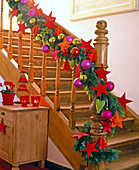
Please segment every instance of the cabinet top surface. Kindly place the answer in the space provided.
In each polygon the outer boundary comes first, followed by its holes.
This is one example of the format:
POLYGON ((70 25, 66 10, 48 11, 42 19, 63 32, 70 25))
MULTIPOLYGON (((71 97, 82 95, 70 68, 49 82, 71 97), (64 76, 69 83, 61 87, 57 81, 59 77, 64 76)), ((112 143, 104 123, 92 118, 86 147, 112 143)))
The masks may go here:
POLYGON ((26 107, 21 107, 21 105, 20 104, 8 105, 3 105, 1 102, 0 104, 0 108, 11 111, 21 111, 34 110, 49 110, 49 108, 44 106, 34 107, 32 107, 32 104, 28 104, 28 106, 26 107))

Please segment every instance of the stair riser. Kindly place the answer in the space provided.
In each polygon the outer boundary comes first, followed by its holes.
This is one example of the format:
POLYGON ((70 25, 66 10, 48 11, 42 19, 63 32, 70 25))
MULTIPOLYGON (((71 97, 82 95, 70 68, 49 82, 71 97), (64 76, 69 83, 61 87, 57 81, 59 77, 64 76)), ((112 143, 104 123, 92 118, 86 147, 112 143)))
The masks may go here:
MULTIPOLYGON (((19 35, 20 34, 16 31, 13 31, 12 33, 12 37, 18 37, 19 35)), ((25 33, 25 36, 23 33, 22 36, 24 38, 30 39, 30 34, 29 33, 25 33)), ((9 32, 8 30, 3 30, 3 34, 4 36, 8 36, 9 32)))

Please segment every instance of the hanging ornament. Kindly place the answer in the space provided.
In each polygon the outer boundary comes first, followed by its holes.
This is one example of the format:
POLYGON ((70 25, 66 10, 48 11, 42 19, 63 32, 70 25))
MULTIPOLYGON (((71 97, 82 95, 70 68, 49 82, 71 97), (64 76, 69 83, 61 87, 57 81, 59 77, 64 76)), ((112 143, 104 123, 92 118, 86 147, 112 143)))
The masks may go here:
POLYGON ((100 83, 99 82, 97 87, 91 87, 89 88, 93 89, 97 91, 97 97, 102 93, 108 94, 109 96, 109 94, 106 90, 106 89, 108 85, 107 84, 103 85, 100 83))
POLYGON ((48 15, 44 15, 46 19, 47 21, 47 19, 53 21, 51 22, 55 22, 56 18, 57 17, 52 17, 52 10, 49 15, 48 17, 48 15))
POLYGON ((77 57, 79 55, 80 51, 77 47, 73 47, 70 51, 71 56, 73 57, 77 57))
POLYGON ((124 117, 120 117, 118 111, 116 111, 115 115, 110 119, 112 122, 112 128, 117 127, 115 126, 120 126, 118 127, 123 128, 122 121, 126 118, 124 117))
POLYGON ((56 38, 55 37, 51 37, 50 39, 49 37, 49 42, 52 44, 54 44, 56 40, 56 38))
POLYGON ((66 60, 63 65, 62 68, 62 69, 66 71, 71 70, 71 68, 68 60, 66 60))
POLYGON ((29 23, 30 22, 32 24, 33 24, 37 21, 35 20, 37 19, 34 18, 30 19, 29 23))
POLYGON ((39 25, 38 24, 36 25, 32 28, 31 32, 35 35, 39 34, 39 25))
POLYGON ((81 39, 76 38, 74 40, 73 38, 72 44, 75 45, 79 45, 81 43, 80 40, 81 39))
POLYGON ((62 29, 61 26, 58 26, 53 33, 53 34, 57 36, 62 33, 62 29))
POLYGON ((111 119, 112 115, 112 112, 111 111, 107 109, 108 110, 104 110, 101 115, 103 118, 108 120, 111 119))
POLYGON ((92 65, 93 64, 89 61, 91 60, 83 60, 81 64, 81 67, 85 70, 90 69, 92 65))
POLYGON ((79 63, 76 67, 75 77, 77 75, 78 78, 80 75, 80 71, 81 73, 82 69, 80 69, 80 61, 79 63))
POLYGON ((82 132, 77 132, 77 135, 70 136, 73 138, 77 137, 78 139, 78 140, 83 137, 85 136, 89 136, 89 134, 85 134, 88 132, 84 132, 80 133, 82 132))
POLYGON ((94 49, 87 55, 89 56, 86 56, 87 59, 88 57, 91 62, 97 61, 97 59, 96 50, 94 49))
POLYGON ((100 149, 103 150, 108 147, 107 146, 107 145, 104 138, 102 136, 99 140, 98 144, 100 149))
POLYGON ((21 24, 18 24, 19 27, 18 32, 22 31, 23 34, 25 34, 25 29, 27 29, 27 26, 26 28, 25 23, 21 24))
POLYGON ((68 48, 64 48, 63 51, 62 51, 64 55, 67 55, 68 53, 68 48))
POLYGON ((21 0, 20 3, 22 4, 26 4, 27 2, 27 0, 21 0))
POLYGON ((78 78, 76 78, 73 83, 74 83, 75 86, 79 88, 83 86, 83 83, 79 81, 81 80, 78 78))
POLYGON ((82 46, 85 50, 85 53, 89 50, 87 49, 91 50, 89 49, 93 49, 93 48, 90 44, 92 40, 92 39, 87 42, 86 42, 82 39, 81 38, 82 43, 83 44, 78 47, 78 48, 82 48, 82 46))
POLYGON ((50 50, 48 46, 46 45, 45 44, 42 48, 42 50, 44 53, 48 53, 50 50))
POLYGON ((100 121, 104 126, 102 133, 106 131, 109 131, 112 135, 112 125, 108 119, 106 122, 102 121, 100 121))
POLYGON ((57 37, 60 42, 63 38, 64 40, 65 35, 61 33, 61 35, 60 33, 57 37))
POLYGON ((79 78, 80 78, 80 81, 84 83, 88 78, 86 74, 81 74, 79 78))
POLYGON ((15 0, 15 2, 19 2, 21 0, 15 0))
POLYGON ((58 61, 58 52, 59 54, 60 50, 58 50, 54 49, 56 50, 49 52, 52 54, 51 63, 54 59, 55 57, 58 61))
POLYGON ((58 28, 57 27, 54 23, 55 21, 51 19, 46 19, 46 23, 41 26, 46 26, 50 29, 52 29, 52 27, 58 28))
POLYGON ((38 42, 41 42, 42 40, 42 38, 40 34, 37 34, 36 38, 35 36, 35 40, 38 42))
POLYGON ((105 101, 104 100, 100 101, 98 98, 96 101, 96 105, 97 113, 101 113, 100 112, 103 108, 105 105, 105 101))
POLYGON ((108 88, 107 86, 108 91, 112 91, 113 90, 115 86, 113 82, 109 81, 107 82, 108 86, 108 88))
POLYGON ((118 97, 118 101, 122 106, 126 111, 126 104, 132 102, 132 101, 125 98, 125 92, 122 97, 118 97))
POLYGON ((20 9, 16 9, 16 5, 14 9, 15 10, 10 11, 10 12, 12 15, 12 17, 16 16, 17 18, 17 14, 19 10, 20 9))
POLYGON ((68 48, 70 47, 71 41, 67 41, 65 37, 63 41, 64 42, 62 42, 57 45, 61 47, 61 51, 63 51, 63 49, 68 48))
POLYGON ((73 37, 72 36, 68 36, 65 38, 69 41, 73 41, 73 37))
POLYGON ((29 9, 28 14, 29 17, 34 16, 35 16, 35 10, 33 9, 29 9))
POLYGON ((0 128, 0 132, 1 130, 4 135, 5 133, 5 128, 6 126, 3 122, 3 118, 1 119, 0 128))

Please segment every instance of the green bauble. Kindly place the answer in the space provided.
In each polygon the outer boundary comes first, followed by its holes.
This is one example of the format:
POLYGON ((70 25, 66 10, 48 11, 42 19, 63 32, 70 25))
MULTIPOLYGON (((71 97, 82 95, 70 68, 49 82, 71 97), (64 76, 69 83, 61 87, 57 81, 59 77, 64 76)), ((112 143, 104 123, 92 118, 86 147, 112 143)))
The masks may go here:
POLYGON ((19 2, 21 0, 15 0, 15 2, 19 2))
POLYGON ((56 40, 56 38, 54 37, 53 37, 49 38, 49 40, 50 44, 54 44, 56 40))
POLYGON ((40 34, 36 34, 38 35, 35 37, 35 39, 37 42, 41 42, 42 40, 42 36, 41 38, 40 34))
POLYGON ((37 21, 35 20, 37 19, 34 18, 30 19, 29 23, 30 22, 32 24, 33 24, 37 21))
POLYGON ((66 36, 64 34, 59 34, 57 38, 59 39, 57 40, 61 40, 66 36))
POLYGON ((81 39, 75 38, 72 42, 73 45, 79 45, 81 43, 80 40, 81 39))
POLYGON ((81 82, 85 82, 87 79, 88 78, 86 74, 81 74, 80 77, 79 77, 81 82))

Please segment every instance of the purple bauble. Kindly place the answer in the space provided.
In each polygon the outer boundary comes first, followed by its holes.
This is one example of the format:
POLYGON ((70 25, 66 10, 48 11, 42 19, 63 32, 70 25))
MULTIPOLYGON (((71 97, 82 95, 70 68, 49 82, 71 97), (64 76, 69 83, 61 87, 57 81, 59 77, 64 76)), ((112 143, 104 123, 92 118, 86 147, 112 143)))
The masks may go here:
POLYGON ((25 4, 27 3, 27 0, 21 0, 20 3, 25 4))
POLYGON ((108 88, 107 86, 108 91, 112 91, 114 88, 115 87, 113 82, 109 81, 107 82, 108 86, 108 88))
POLYGON ((73 41, 74 38, 72 36, 68 36, 65 38, 69 41, 73 41))
POLYGON ((109 110, 105 110, 102 112, 102 116, 103 118, 108 120, 111 119, 112 116, 112 112, 109 110))
POLYGON ((85 70, 90 69, 92 65, 91 61, 89 60, 84 60, 83 62, 82 60, 81 67, 85 70))
POLYGON ((42 48, 42 50, 44 53, 48 53, 50 50, 48 46, 46 45, 45 44, 42 48))
POLYGON ((30 9, 28 12, 28 16, 31 17, 31 16, 35 16, 35 10, 34 9, 30 9))
POLYGON ((83 83, 79 81, 81 80, 78 78, 76 78, 73 83, 74 83, 75 86, 79 88, 83 86, 83 83))

